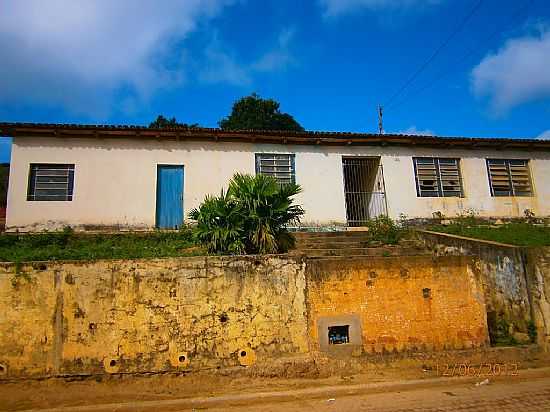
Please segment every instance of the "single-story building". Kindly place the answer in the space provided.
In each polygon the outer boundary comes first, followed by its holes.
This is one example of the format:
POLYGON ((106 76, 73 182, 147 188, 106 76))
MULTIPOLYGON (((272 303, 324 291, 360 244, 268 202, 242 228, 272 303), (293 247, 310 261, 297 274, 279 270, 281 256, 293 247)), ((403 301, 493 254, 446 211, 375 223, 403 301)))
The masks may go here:
POLYGON ((218 194, 235 172, 269 174, 284 182, 294 181, 304 188, 296 201, 305 208, 303 226, 360 226, 371 217, 386 214, 393 218, 430 218, 437 212, 450 217, 473 211, 480 216, 503 217, 521 217, 527 209, 538 216, 550 216, 550 141, 519 139, 473 138, 453 138, 388 134, 256 131, 230 131, 202 128, 151 129, 143 127, 9 123, 0 123, 0 136, 13 137, 7 210, 7 229, 20 231, 54 229, 69 226, 86 229, 115 227, 125 229, 173 228, 184 224, 189 211, 200 204, 207 194, 218 194))

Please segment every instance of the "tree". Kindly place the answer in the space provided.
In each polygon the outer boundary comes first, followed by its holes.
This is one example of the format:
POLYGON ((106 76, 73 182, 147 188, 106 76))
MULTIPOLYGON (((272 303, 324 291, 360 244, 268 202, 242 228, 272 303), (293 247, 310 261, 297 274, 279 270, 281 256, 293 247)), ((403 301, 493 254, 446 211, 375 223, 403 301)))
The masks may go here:
POLYGON ((234 103, 231 114, 219 121, 220 128, 227 130, 276 130, 303 131, 304 129, 292 116, 279 110, 280 104, 272 99, 263 99, 255 93, 249 96, 243 97, 234 103))
POLYGON ((286 226, 291 223, 298 223, 304 212, 300 206, 294 205, 292 197, 301 192, 300 186, 295 184, 287 184, 281 185, 271 176, 262 175, 250 176, 236 173, 230 181, 228 191, 217 197, 207 196, 200 206, 189 213, 189 217, 198 222, 195 231, 195 236, 198 241, 207 247, 210 252, 226 254, 257 253, 261 254, 283 252, 289 250, 294 244, 294 239, 286 226))
POLYGON ((175 117, 168 119, 163 116, 164 115, 159 115, 156 120, 149 124, 149 128, 155 128, 159 129, 166 128, 176 128, 180 127, 185 128, 193 128, 200 127, 196 124, 178 123, 175 117))

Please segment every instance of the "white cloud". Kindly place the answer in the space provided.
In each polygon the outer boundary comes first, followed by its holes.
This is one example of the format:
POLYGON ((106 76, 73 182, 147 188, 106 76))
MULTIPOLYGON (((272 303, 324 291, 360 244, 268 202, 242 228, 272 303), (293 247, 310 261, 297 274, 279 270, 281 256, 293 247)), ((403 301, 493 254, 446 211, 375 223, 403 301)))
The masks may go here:
POLYGON ((295 32, 293 29, 285 29, 279 33, 277 45, 275 48, 259 58, 252 66, 253 70, 261 72, 269 72, 281 70, 286 70, 287 68, 296 64, 296 62, 290 51, 291 40, 293 40, 295 32))
POLYGON ((543 132, 538 136, 537 135, 537 139, 544 140, 550 140, 550 129, 543 132))
POLYGON ((350 13, 362 9, 378 10, 381 9, 399 9, 438 4, 443 0, 319 0, 322 8, 323 8, 325 17, 334 17, 350 13))
POLYGON ((285 29, 279 34, 276 45, 270 50, 251 62, 241 62, 229 48, 221 43, 217 35, 214 36, 210 44, 205 51, 205 60, 201 65, 199 72, 199 79, 207 83, 225 83, 237 86, 249 86, 253 81, 253 76, 258 73, 266 73, 270 72, 283 71, 290 67, 296 65, 296 61, 290 51, 291 42, 294 36, 294 29, 285 29))
POLYGON ((497 53, 488 55, 473 69, 471 74, 472 88, 475 94, 480 97, 488 97, 493 110, 497 113, 504 113, 515 106, 538 99, 550 97, 550 30, 542 30, 539 34, 509 40, 497 53))
POLYGON ((432 136, 436 135, 435 134, 432 130, 427 129, 423 130, 418 130, 415 125, 410 127, 404 130, 398 132, 398 134, 411 135, 432 136))
POLYGON ((83 1, 61 0, 3 0, 0 9, 0 102, 35 103, 66 107, 73 111, 97 116, 107 115, 113 108, 114 96, 121 91, 129 93, 139 100, 146 99, 160 88, 183 82, 183 56, 173 56, 173 45, 182 40, 204 20, 216 16, 232 0, 165 0, 160 3, 154 0, 105 0, 83 1))

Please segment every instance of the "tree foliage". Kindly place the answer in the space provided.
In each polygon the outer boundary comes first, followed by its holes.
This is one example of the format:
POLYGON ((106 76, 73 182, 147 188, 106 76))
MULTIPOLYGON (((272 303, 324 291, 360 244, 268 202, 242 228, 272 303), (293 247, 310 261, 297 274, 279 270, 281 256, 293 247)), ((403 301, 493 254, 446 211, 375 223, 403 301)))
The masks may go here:
POLYGON ((273 177, 262 175, 253 176, 241 174, 235 174, 229 184, 229 189, 218 196, 207 196, 199 208, 191 210, 189 217, 197 222, 196 237, 199 242, 208 248, 209 252, 227 254, 258 253, 262 254, 284 252, 291 248, 294 244, 294 239, 287 229, 288 224, 297 223, 304 212, 300 205, 293 205, 293 197, 302 191, 300 186, 295 184, 280 185, 273 177))
POLYGON ((164 117, 163 115, 159 115, 154 122, 149 123, 149 128, 155 128, 159 129, 166 128, 176 128, 180 127, 185 128, 195 128, 200 126, 196 124, 178 123, 175 117, 169 119, 164 117))
POLYGON ((283 113, 279 110, 280 104, 272 99, 263 99, 255 93, 249 96, 243 97, 234 103, 231 114, 227 117, 222 119, 219 123, 220 128, 227 130, 277 130, 302 131, 305 129, 289 114, 283 113))

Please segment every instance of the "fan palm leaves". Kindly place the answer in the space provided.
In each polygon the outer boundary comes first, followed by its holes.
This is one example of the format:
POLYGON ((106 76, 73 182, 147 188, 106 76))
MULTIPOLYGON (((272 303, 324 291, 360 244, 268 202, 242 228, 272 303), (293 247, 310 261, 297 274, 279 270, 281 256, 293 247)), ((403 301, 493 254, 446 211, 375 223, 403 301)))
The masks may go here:
POLYGON ((304 212, 300 206, 293 204, 293 197, 302 191, 300 186, 294 183, 280 184, 274 177, 263 175, 254 176, 243 174, 235 174, 230 182, 228 191, 217 197, 208 196, 198 209, 191 211, 190 218, 197 221, 197 239, 208 247, 209 251, 221 253, 258 253, 262 254, 284 252, 293 246, 294 239, 287 229, 288 225, 298 223, 304 212))

